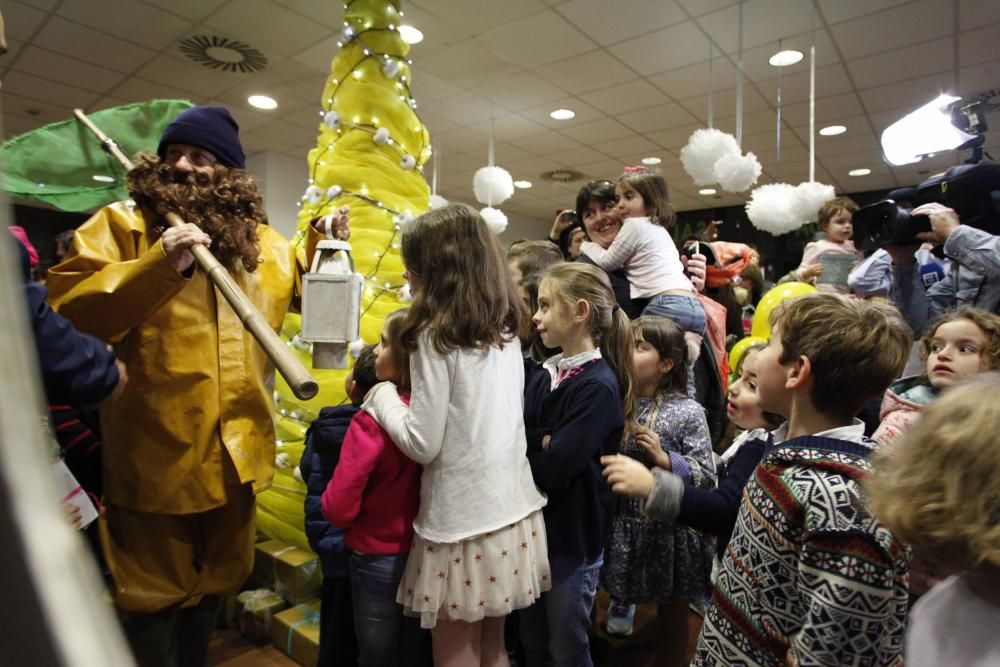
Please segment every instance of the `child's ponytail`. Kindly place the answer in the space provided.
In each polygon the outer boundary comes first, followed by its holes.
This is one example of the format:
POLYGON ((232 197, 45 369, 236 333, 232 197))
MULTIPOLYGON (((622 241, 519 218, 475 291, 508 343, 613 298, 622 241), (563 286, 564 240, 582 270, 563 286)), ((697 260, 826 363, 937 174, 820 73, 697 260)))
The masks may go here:
POLYGON ((635 409, 634 384, 634 361, 635 343, 630 320, 625 312, 615 303, 611 310, 608 327, 600 336, 600 347, 602 355, 617 375, 626 424, 633 420, 635 409))
POLYGON ((561 262, 548 268, 543 277, 543 281, 552 281, 555 285, 554 293, 566 303, 571 305, 582 299, 590 305, 589 332, 594 341, 600 348, 602 356, 616 374, 626 423, 632 420, 634 412, 633 378, 634 374, 634 339, 629 317, 617 304, 608 276, 603 270, 590 264, 561 262))

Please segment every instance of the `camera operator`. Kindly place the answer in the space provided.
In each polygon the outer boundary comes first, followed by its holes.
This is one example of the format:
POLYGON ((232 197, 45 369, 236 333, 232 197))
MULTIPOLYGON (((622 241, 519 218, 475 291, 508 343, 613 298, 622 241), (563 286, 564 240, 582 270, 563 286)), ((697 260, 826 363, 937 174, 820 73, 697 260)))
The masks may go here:
POLYGON ((945 278, 924 289, 914 256, 915 246, 890 246, 886 248, 892 258, 892 298, 914 330, 915 335, 919 335, 927 321, 946 311, 965 306, 974 306, 996 313, 1000 304, 1000 237, 961 223, 958 214, 952 209, 937 203, 926 203, 914 209, 910 215, 925 215, 930 219, 931 231, 917 234, 919 239, 941 245, 946 256, 953 260, 945 278))

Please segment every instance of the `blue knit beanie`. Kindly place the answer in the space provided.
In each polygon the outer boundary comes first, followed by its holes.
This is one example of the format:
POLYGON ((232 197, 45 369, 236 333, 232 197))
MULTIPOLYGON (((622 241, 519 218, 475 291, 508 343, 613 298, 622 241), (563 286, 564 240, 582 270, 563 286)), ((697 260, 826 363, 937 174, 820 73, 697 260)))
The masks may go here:
POLYGON ((225 107, 196 106, 181 112, 165 129, 158 146, 157 153, 162 160, 165 156, 167 146, 171 144, 188 144, 209 150, 225 166, 245 169, 245 156, 240 142, 238 125, 225 107))

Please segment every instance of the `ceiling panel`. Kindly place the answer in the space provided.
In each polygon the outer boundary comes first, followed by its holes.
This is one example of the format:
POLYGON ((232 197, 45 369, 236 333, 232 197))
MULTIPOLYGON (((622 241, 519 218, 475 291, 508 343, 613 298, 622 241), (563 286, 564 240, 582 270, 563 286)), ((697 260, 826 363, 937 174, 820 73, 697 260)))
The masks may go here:
POLYGON ((239 39, 260 50, 286 57, 290 57, 304 48, 330 36, 331 29, 270 0, 241 0, 229 3, 206 19, 206 26, 226 35, 239 39))
POLYGON ((625 112, 648 108, 668 102, 669 98, 647 81, 643 79, 638 79, 625 83, 606 87, 601 90, 582 94, 581 98, 592 106, 610 115, 619 115, 625 112))
POLYGON ((595 46, 594 42, 553 11, 548 10, 502 26, 480 35, 479 39, 494 52, 511 61, 526 67, 534 67, 562 60, 592 50, 595 46))
POLYGON ((602 45, 609 45, 639 36, 647 32, 682 22, 686 19, 686 14, 680 7, 670 0, 631 0, 627 2, 607 2, 607 0, 571 0, 558 6, 557 11, 587 33, 596 36, 596 41, 602 45))
POLYGON ((77 59, 61 55, 47 50, 32 46, 27 48, 16 66, 16 70, 45 79, 79 87, 96 92, 104 92, 112 88, 124 79, 124 74, 86 63, 77 59))
POLYGON ((636 78, 636 73, 604 50, 596 50, 561 61, 539 67, 535 70, 540 76, 568 92, 576 94, 601 89, 607 86, 625 82, 636 78))
POLYGON ((503 104, 506 108, 517 111, 533 107, 565 97, 566 91, 560 89, 553 84, 530 72, 521 72, 516 74, 498 79, 492 80, 473 89, 478 94, 487 99, 503 104))
POLYGON ((152 6, 138 3, 131 5, 128 12, 121 11, 121 0, 88 0, 84 2, 64 2, 60 4, 57 11, 58 15, 73 22, 94 28, 123 40, 159 50, 168 46, 186 33, 193 25, 190 21, 152 6))
POLYGON ((833 36, 839 46, 847 55, 847 60, 890 50, 950 35, 953 23, 952 3, 939 0, 920 0, 909 4, 831 26, 833 36))
POLYGON ((692 22, 685 22, 609 47, 610 51, 633 69, 643 75, 650 75, 688 65, 707 59, 708 55, 708 39, 692 22))
POLYGON ((155 52, 150 49, 123 41, 112 36, 54 16, 47 21, 41 32, 32 40, 34 44, 43 48, 117 71, 130 73, 154 56, 155 52))

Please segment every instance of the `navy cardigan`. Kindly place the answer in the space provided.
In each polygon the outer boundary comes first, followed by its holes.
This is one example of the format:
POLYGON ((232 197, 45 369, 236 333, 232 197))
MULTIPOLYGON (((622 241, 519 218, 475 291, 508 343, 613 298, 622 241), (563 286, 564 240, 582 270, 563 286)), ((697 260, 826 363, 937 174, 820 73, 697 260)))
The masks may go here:
POLYGON ((549 497, 544 513, 550 554, 578 557, 581 562, 594 560, 604 548, 615 513, 616 499, 602 473, 600 456, 618 453, 625 424, 617 377, 604 359, 597 359, 584 365, 579 373, 565 380, 553 391, 549 372, 536 373, 526 391, 525 414, 528 459, 536 485, 549 497), (552 435, 548 448, 541 448, 544 435, 552 435))

